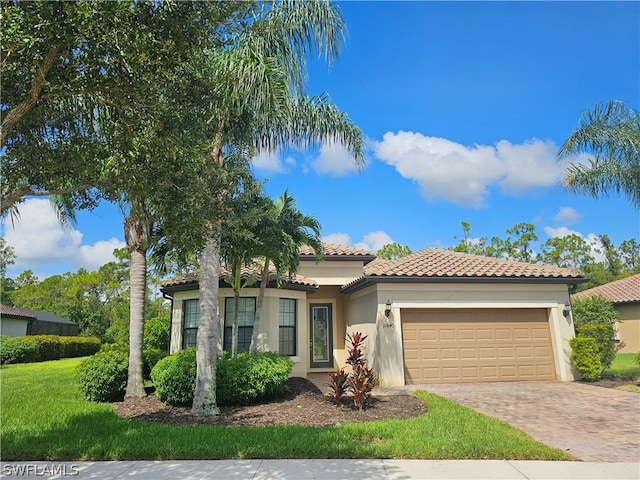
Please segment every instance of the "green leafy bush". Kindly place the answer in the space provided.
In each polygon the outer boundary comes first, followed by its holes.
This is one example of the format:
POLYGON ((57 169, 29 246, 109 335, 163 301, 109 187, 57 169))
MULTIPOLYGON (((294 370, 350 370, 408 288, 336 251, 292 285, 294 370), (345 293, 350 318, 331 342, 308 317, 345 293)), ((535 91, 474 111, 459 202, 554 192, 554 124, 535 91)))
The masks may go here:
POLYGON ((578 336, 593 338, 596 342, 601 363, 603 371, 610 367, 616 355, 616 345, 615 341, 616 335, 615 329, 613 325, 606 323, 587 323, 576 327, 576 332, 578 336))
POLYGON ((0 341, 0 364, 28 363, 37 361, 39 348, 38 342, 32 337, 27 336, 17 337, 11 337, 3 336, 0 341))
POLYGON ((143 374, 145 379, 151 379, 150 375, 153 368, 160 360, 168 356, 168 352, 166 350, 154 349, 147 349, 142 351, 143 363, 143 374))
POLYGON ((169 347, 170 333, 170 329, 171 325, 169 316, 160 316, 146 321, 144 325, 144 349, 150 350, 151 349, 168 351, 169 347))
POLYGON ((243 352, 232 358, 227 352, 217 360, 217 402, 221 405, 243 405, 251 403, 261 398, 280 395, 286 390, 286 382, 290 375, 294 363, 289 357, 272 352, 255 352, 251 353, 243 352))
MULTIPOLYGON (((217 403, 223 405, 248 404, 261 398, 282 394, 286 389, 286 382, 290 375, 293 363, 289 357, 270 352, 261 352, 249 353, 243 352, 235 358, 226 353, 217 360, 216 378, 217 388, 217 403)), ((196 359, 195 348, 191 347, 161 359, 151 371, 151 378, 156 388, 156 393, 162 402, 172 405, 188 403, 192 403, 195 386, 196 368, 196 359)))
POLYGON ((166 404, 173 405, 188 403, 192 403, 194 394, 196 374, 196 354, 195 347, 191 347, 161 359, 156 364, 151 371, 151 379, 156 389, 156 393, 162 402, 166 404))
POLYGON ((596 339, 589 337, 578 336, 570 340, 570 346, 572 350, 572 358, 574 366, 581 375, 584 380, 591 381, 598 379, 603 371, 597 344, 596 339))
POLYGON ((128 356, 119 351, 108 351, 104 352, 100 352, 84 360, 78 367, 76 374, 80 389, 87 400, 97 402, 107 402, 112 400, 125 389, 128 371, 128 356))
POLYGON ((615 309, 613 303, 600 296, 594 296, 583 299, 575 300, 572 305, 573 316, 575 323, 576 329, 585 324, 602 323, 614 326, 619 319, 619 314, 615 309))

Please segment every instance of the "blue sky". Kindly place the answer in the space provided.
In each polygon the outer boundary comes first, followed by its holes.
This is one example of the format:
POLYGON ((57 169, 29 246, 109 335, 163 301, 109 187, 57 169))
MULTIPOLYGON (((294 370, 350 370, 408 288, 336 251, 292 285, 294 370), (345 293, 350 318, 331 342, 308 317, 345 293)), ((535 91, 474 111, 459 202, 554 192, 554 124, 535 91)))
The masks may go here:
MULTIPOLYGON (((555 152, 576 126, 581 112, 598 102, 618 99, 640 109, 640 3, 629 2, 338 2, 350 31, 339 60, 329 70, 322 60, 309 62, 309 94, 325 93, 361 127, 367 139, 367 166, 359 173, 341 147, 327 145, 317 151, 301 152, 293 150, 258 157, 253 166, 258 177, 267 180, 266 190, 274 198, 288 188, 302 211, 321 221, 323 236, 329 241, 374 249, 394 240, 415 250, 455 245, 462 232, 460 221, 470 221, 473 237, 505 236, 505 231, 518 222, 533 222, 541 243, 550 237, 575 232, 587 239, 606 232, 617 246, 623 240, 640 236, 640 216, 625 198, 614 196, 598 201, 565 192, 560 185, 563 167, 555 162, 555 152)), ((9 276, 30 268, 41 277, 85 267, 92 269, 109 260, 112 248, 123 245, 122 216, 116 206, 105 204, 93 212, 82 212, 73 230, 61 230, 44 201, 39 199, 24 204, 20 226, 5 225, 4 234, 19 256, 9 276)))

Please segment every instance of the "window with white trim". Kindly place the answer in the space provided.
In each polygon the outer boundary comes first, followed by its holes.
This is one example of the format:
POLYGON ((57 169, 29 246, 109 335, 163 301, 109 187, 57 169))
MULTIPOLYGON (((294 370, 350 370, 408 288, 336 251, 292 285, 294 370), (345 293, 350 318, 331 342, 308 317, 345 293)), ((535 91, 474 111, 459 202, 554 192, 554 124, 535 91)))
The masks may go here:
POLYGON ((293 356, 297 355, 297 344, 296 340, 297 334, 297 303, 295 299, 291 299, 281 298, 279 302, 279 353, 284 355, 293 356))
MULTIPOLYGON (((255 318, 256 302, 256 297, 239 297, 238 316, 238 352, 245 351, 249 351, 255 318)), ((229 297, 225 299, 225 321, 223 350, 231 352, 232 332, 232 328, 234 312, 234 297, 229 297)))
POLYGON ((197 299, 183 300, 183 339, 182 343, 184 348, 196 346, 197 331, 199 322, 199 300, 197 299))

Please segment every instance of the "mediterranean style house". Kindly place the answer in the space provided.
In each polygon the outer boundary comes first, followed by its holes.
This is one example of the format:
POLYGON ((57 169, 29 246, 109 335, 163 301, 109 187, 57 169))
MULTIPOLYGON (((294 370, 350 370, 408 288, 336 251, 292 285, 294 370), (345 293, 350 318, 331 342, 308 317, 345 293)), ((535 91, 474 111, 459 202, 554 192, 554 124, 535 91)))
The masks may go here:
MULTIPOLYGON (((323 261, 317 262, 311 248, 300 249, 300 267, 296 275, 278 289, 275 281, 270 282, 266 292, 259 335, 259 349, 289 354, 294 362, 292 375, 305 377, 313 372, 330 372, 345 366, 346 352, 345 335, 357 330, 367 335, 365 345, 367 358, 384 386, 424 383, 530 380, 574 380, 568 342, 574 335, 568 285, 585 281, 582 273, 573 270, 479 256, 429 248, 395 260, 378 259, 369 251, 325 243, 323 261)), ((184 276, 165 281, 161 292, 172 301, 171 352, 195 345, 198 322, 198 279, 194 276, 184 276)), ((258 290, 256 286, 242 289, 239 307, 239 350, 248 349, 252 333, 258 290)), ((233 300, 233 290, 221 278, 218 302, 224 348, 229 348, 233 300)))
POLYGON ((640 352, 640 273, 632 276, 625 278, 583 291, 573 295, 572 298, 576 300, 588 298, 594 296, 600 296, 613 303, 614 308, 619 314, 619 321, 616 325, 618 339, 620 342, 618 352, 623 353, 636 353, 640 352))

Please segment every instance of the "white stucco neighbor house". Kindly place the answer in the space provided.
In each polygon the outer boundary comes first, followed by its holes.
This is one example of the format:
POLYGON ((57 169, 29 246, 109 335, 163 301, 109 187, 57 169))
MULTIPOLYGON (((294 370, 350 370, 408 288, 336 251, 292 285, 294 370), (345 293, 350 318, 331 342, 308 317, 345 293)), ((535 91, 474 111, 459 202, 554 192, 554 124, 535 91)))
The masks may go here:
POLYGON ((594 296, 600 296, 613 303, 615 310, 620 314, 620 320, 616 325, 618 340, 620 341, 618 352, 625 353, 635 353, 640 352, 640 274, 636 274, 631 276, 580 292, 572 295, 572 299, 576 300, 588 298, 594 296))
MULTIPOLYGON (((260 348, 290 355, 294 362, 292 375, 306 377, 309 373, 333 371, 346 365, 345 335, 358 330, 368 336, 365 344, 367 358, 385 386, 421 383, 533 380, 574 380, 568 341, 574 336, 568 285, 585 281, 583 274, 573 270, 479 256, 429 248, 395 260, 378 259, 369 251, 325 243, 324 260, 317 263, 310 248, 300 250, 300 267, 296 276, 279 288, 271 281, 267 290, 259 336, 260 348)), ((172 302, 171 352, 195 345, 198 322, 198 279, 194 276, 184 276, 165 281, 162 291, 172 302)), ((252 331, 258 287, 242 289, 239 307, 239 350, 248 349, 252 331)), ((233 301, 232 289, 221 280, 218 306, 223 325, 221 333, 225 348, 229 346, 233 301)))

